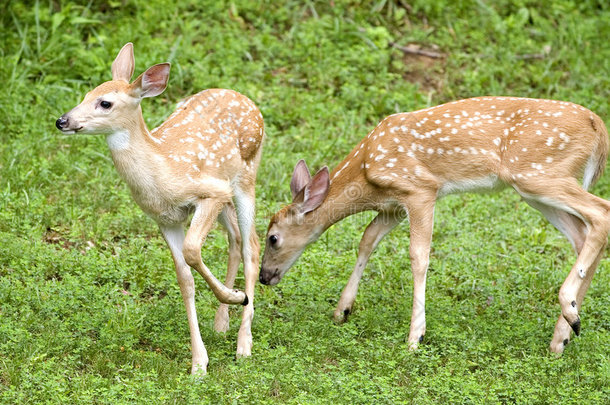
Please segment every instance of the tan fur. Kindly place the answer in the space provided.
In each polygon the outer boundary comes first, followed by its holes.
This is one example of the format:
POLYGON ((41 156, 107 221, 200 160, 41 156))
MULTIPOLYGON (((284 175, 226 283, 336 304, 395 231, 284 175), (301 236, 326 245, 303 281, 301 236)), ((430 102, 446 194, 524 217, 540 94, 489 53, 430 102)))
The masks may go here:
MULTIPOLYGON (((459 192, 494 190, 509 186, 519 192, 528 203, 542 212, 572 243, 579 256, 560 292, 561 314, 551 346, 552 351, 561 352, 569 339, 570 325, 578 333, 580 324, 578 310, 604 248, 610 226, 610 203, 586 192, 576 180, 582 177, 584 186, 592 185, 603 172, 608 152, 608 135, 602 119, 583 107, 567 102, 507 97, 480 97, 453 102, 413 112, 394 114, 381 121, 330 174, 330 184, 325 199, 318 208, 305 214, 300 211, 304 197, 303 192, 295 196, 293 203, 274 214, 269 225, 260 279, 269 284, 277 283, 308 245, 317 239, 328 227, 347 216, 366 210, 376 210, 380 214, 369 226, 362 237, 355 269, 335 311, 336 320, 344 320, 351 311, 362 272, 371 253, 384 235, 408 215, 410 222, 410 250, 414 284, 413 314, 409 341, 414 348, 425 332, 425 277, 429 259, 435 201, 444 195, 459 192), (271 236, 279 240, 273 247, 268 240, 271 236)), ((307 176, 296 167, 294 178, 307 176)))
MULTIPOLYGON (((163 124, 151 131, 146 128, 139 104, 142 98, 158 95, 165 89, 169 75, 169 64, 160 64, 151 67, 130 84, 134 69, 133 46, 128 44, 122 48, 112 66, 113 80, 102 84, 87 94, 82 103, 60 118, 56 125, 66 133, 98 133, 106 135, 116 169, 128 185, 137 204, 158 223, 171 251, 188 316, 193 356, 192 372, 206 373, 208 358, 199 331, 194 302, 194 284, 189 265, 202 275, 218 299, 224 304, 242 303, 246 305, 238 338, 237 356, 247 356, 251 354, 252 340, 250 329, 253 313, 254 284, 258 275, 259 246, 254 227, 255 178, 261 155, 264 132, 263 116, 252 101, 235 91, 222 89, 208 89, 187 98, 163 124), (229 233, 230 255, 226 287, 216 279, 201 260, 201 247, 214 222, 220 214, 229 233), (246 292, 231 290, 241 255, 243 259, 246 282, 246 292), (185 238, 183 226, 192 213, 193 217, 185 238), (233 199, 238 210, 236 215, 233 199)), ((228 329, 227 305, 221 305, 217 314, 215 326, 220 332, 228 329)))
POLYGON ((213 197, 228 201, 232 196, 232 182, 249 178, 248 182, 252 183, 256 175, 256 154, 262 143, 264 129, 262 116, 251 100, 232 90, 212 89, 206 90, 191 97, 159 127, 148 133, 144 127, 139 127, 137 132, 143 135, 133 141, 139 145, 128 149, 113 152, 112 156, 118 171, 128 184, 134 197, 143 210, 160 222, 181 220, 174 211, 194 199, 213 197), (150 178, 143 178, 143 173, 150 174, 150 178))

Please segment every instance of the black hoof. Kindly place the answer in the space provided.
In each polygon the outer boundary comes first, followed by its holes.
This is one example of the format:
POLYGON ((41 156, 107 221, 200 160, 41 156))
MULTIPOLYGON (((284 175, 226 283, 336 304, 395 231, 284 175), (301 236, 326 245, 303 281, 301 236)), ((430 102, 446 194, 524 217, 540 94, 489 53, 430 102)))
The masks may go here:
POLYGON ((581 322, 579 317, 577 320, 570 325, 577 337, 580 333, 580 326, 581 322))
POLYGON ((245 298, 244 300, 241 304, 242 306, 246 306, 249 302, 248 296, 246 295, 245 294, 245 298))

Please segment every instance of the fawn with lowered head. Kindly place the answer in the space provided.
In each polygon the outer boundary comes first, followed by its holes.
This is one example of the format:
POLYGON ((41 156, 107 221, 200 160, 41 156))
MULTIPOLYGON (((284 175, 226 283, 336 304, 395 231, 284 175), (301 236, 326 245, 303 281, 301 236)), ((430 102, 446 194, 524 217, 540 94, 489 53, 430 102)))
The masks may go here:
POLYGON ((569 342, 571 329, 578 335, 580 331, 579 309, 605 248, 610 227, 610 203, 586 191, 603 174, 608 152, 608 134, 602 119, 583 107, 567 102, 506 97, 482 97, 462 100, 409 113, 394 114, 381 121, 330 174, 325 166, 311 178, 304 160, 296 165, 290 185, 294 201, 274 215, 269 224, 260 275, 261 283, 276 285, 309 244, 315 241, 331 225, 352 214, 366 210, 379 211, 378 216, 368 225, 361 239, 355 268, 333 314, 336 320, 344 321, 352 309, 360 280, 370 255, 382 238, 407 216, 410 224, 410 255, 413 280, 413 308, 408 342, 414 349, 425 334, 425 286, 433 227, 434 208, 437 199, 450 193, 499 189, 510 186, 531 206, 537 209, 569 239, 578 256, 559 292, 561 311, 550 346, 552 352, 561 353, 569 342))
POLYGON ((143 98, 159 95, 166 89, 171 65, 164 63, 152 66, 131 83, 135 63, 132 44, 128 43, 121 50, 112 65, 112 80, 102 84, 87 94, 82 102, 57 120, 56 125, 63 133, 105 134, 116 169, 129 187, 138 205, 157 222, 171 253, 187 314, 191 340, 192 358, 192 373, 207 373, 208 355, 200 335, 196 312, 194 282, 190 267, 200 273, 221 303, 216 315, 214 326, 217 331, 225 332, 229 327, 228 304, 243 304, 244 308, 237 344, 237 356, 250 356, 252 346, 251 325, 254 311, 253 300, 254 287, 258 274, 259 245, 254 225, 255 179, 261 156, 264 127, 262 115, 252 101, 235 91, 220 89, 208 89, 186 98, 167 120, 157 128, 149 132, 143 120, 140 103, 143 98), (225 285, 219 282, 202 261, 201 250, 204 240, 218 217, 227 230, 229 242, 228 270, 225 285), (245 292, 232 290, 239 264, 244 259, 245 292), (184 226, 192 215, 185 237, 184 226))

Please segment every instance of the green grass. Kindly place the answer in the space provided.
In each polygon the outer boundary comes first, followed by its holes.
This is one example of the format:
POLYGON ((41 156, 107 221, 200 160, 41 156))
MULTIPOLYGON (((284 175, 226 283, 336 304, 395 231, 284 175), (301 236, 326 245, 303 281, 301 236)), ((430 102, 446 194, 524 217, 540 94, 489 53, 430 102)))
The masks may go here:
MULTIPOLYGON (((150 0, 91 2, 9 1, 0 5, 0 78, 0 403, 504 403, 602 403, 610 397, 610 261, 603 259, 582 309, 582 332, 559 359, 549 353, 548 345, 559 310, 556 293, 575 258, 567 241, 514 193, 450 196, 438 203, 427 295, 427 335, 420 350, 409 353, 406 341, 410 319, 412 281, 409 268, 408 224, 401 225, 382 242, 368 265, 350 321, 340 327, 331 322, 332 311, 351 271, 359 238, 372 212, 354 216, 331 228, 304 256, 276 288, 257 286, 253 358, 234 360, 240 308, 232 308, 231 330, 224 337, 211 329, 217 303, 202 279, 197 278, 197 310, 211 365, 203 381, 191 380, 188 327, 170 256, 154 223, 138 209, 114 169, 103 137, 61 136, 53 126, 57 117, 77 104, 90 88, 110 78, 110 64, 123 43, 133 41, 138 74, 153 63, 171 61, 170 88, 161 96, 142 104, 150 128, 162 122, 181 98, 207 87, 229 87, 250 96, 263 111, 268 135, 258 179, 257 230, 264 235, 269 216, 288 200, 290 174, 298 158, 306 158, 311 168, 335 164, 384 116, 470 96, 505 95, 561 99, 579 103, 595 111, 608 122, 610 115, 610 8, 604 0, 494 1, 252 1, 217 2, 150 0), (442 60, 407 56, 390 44, 415 44, 447 55, 442 60)), ((219 277, 225 272, 227 240, 222 232, 214 230, 203 249, 204 260, 219 277)), ((592 192, 610 199, 610 175, 605 175, 592 192)))

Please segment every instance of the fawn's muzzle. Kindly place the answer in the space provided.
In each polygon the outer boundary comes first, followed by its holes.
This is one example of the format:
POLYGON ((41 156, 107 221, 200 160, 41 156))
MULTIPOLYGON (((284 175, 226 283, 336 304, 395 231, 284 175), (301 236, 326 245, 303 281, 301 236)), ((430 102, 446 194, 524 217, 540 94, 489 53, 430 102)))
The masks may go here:
POLYGON ((275 271, 264 269, 261 265, 261 270, 259 276, 259 280, 262 284, 271 286, 275 285, 279 283, 281 277, 279 275, 277 270, 275 271))
POLYGON ((56 126, 59 130, 65 130, 69 125, 69 119, 66 117, 62 115, 59 119, 58 118, 55 124, 56 126))

